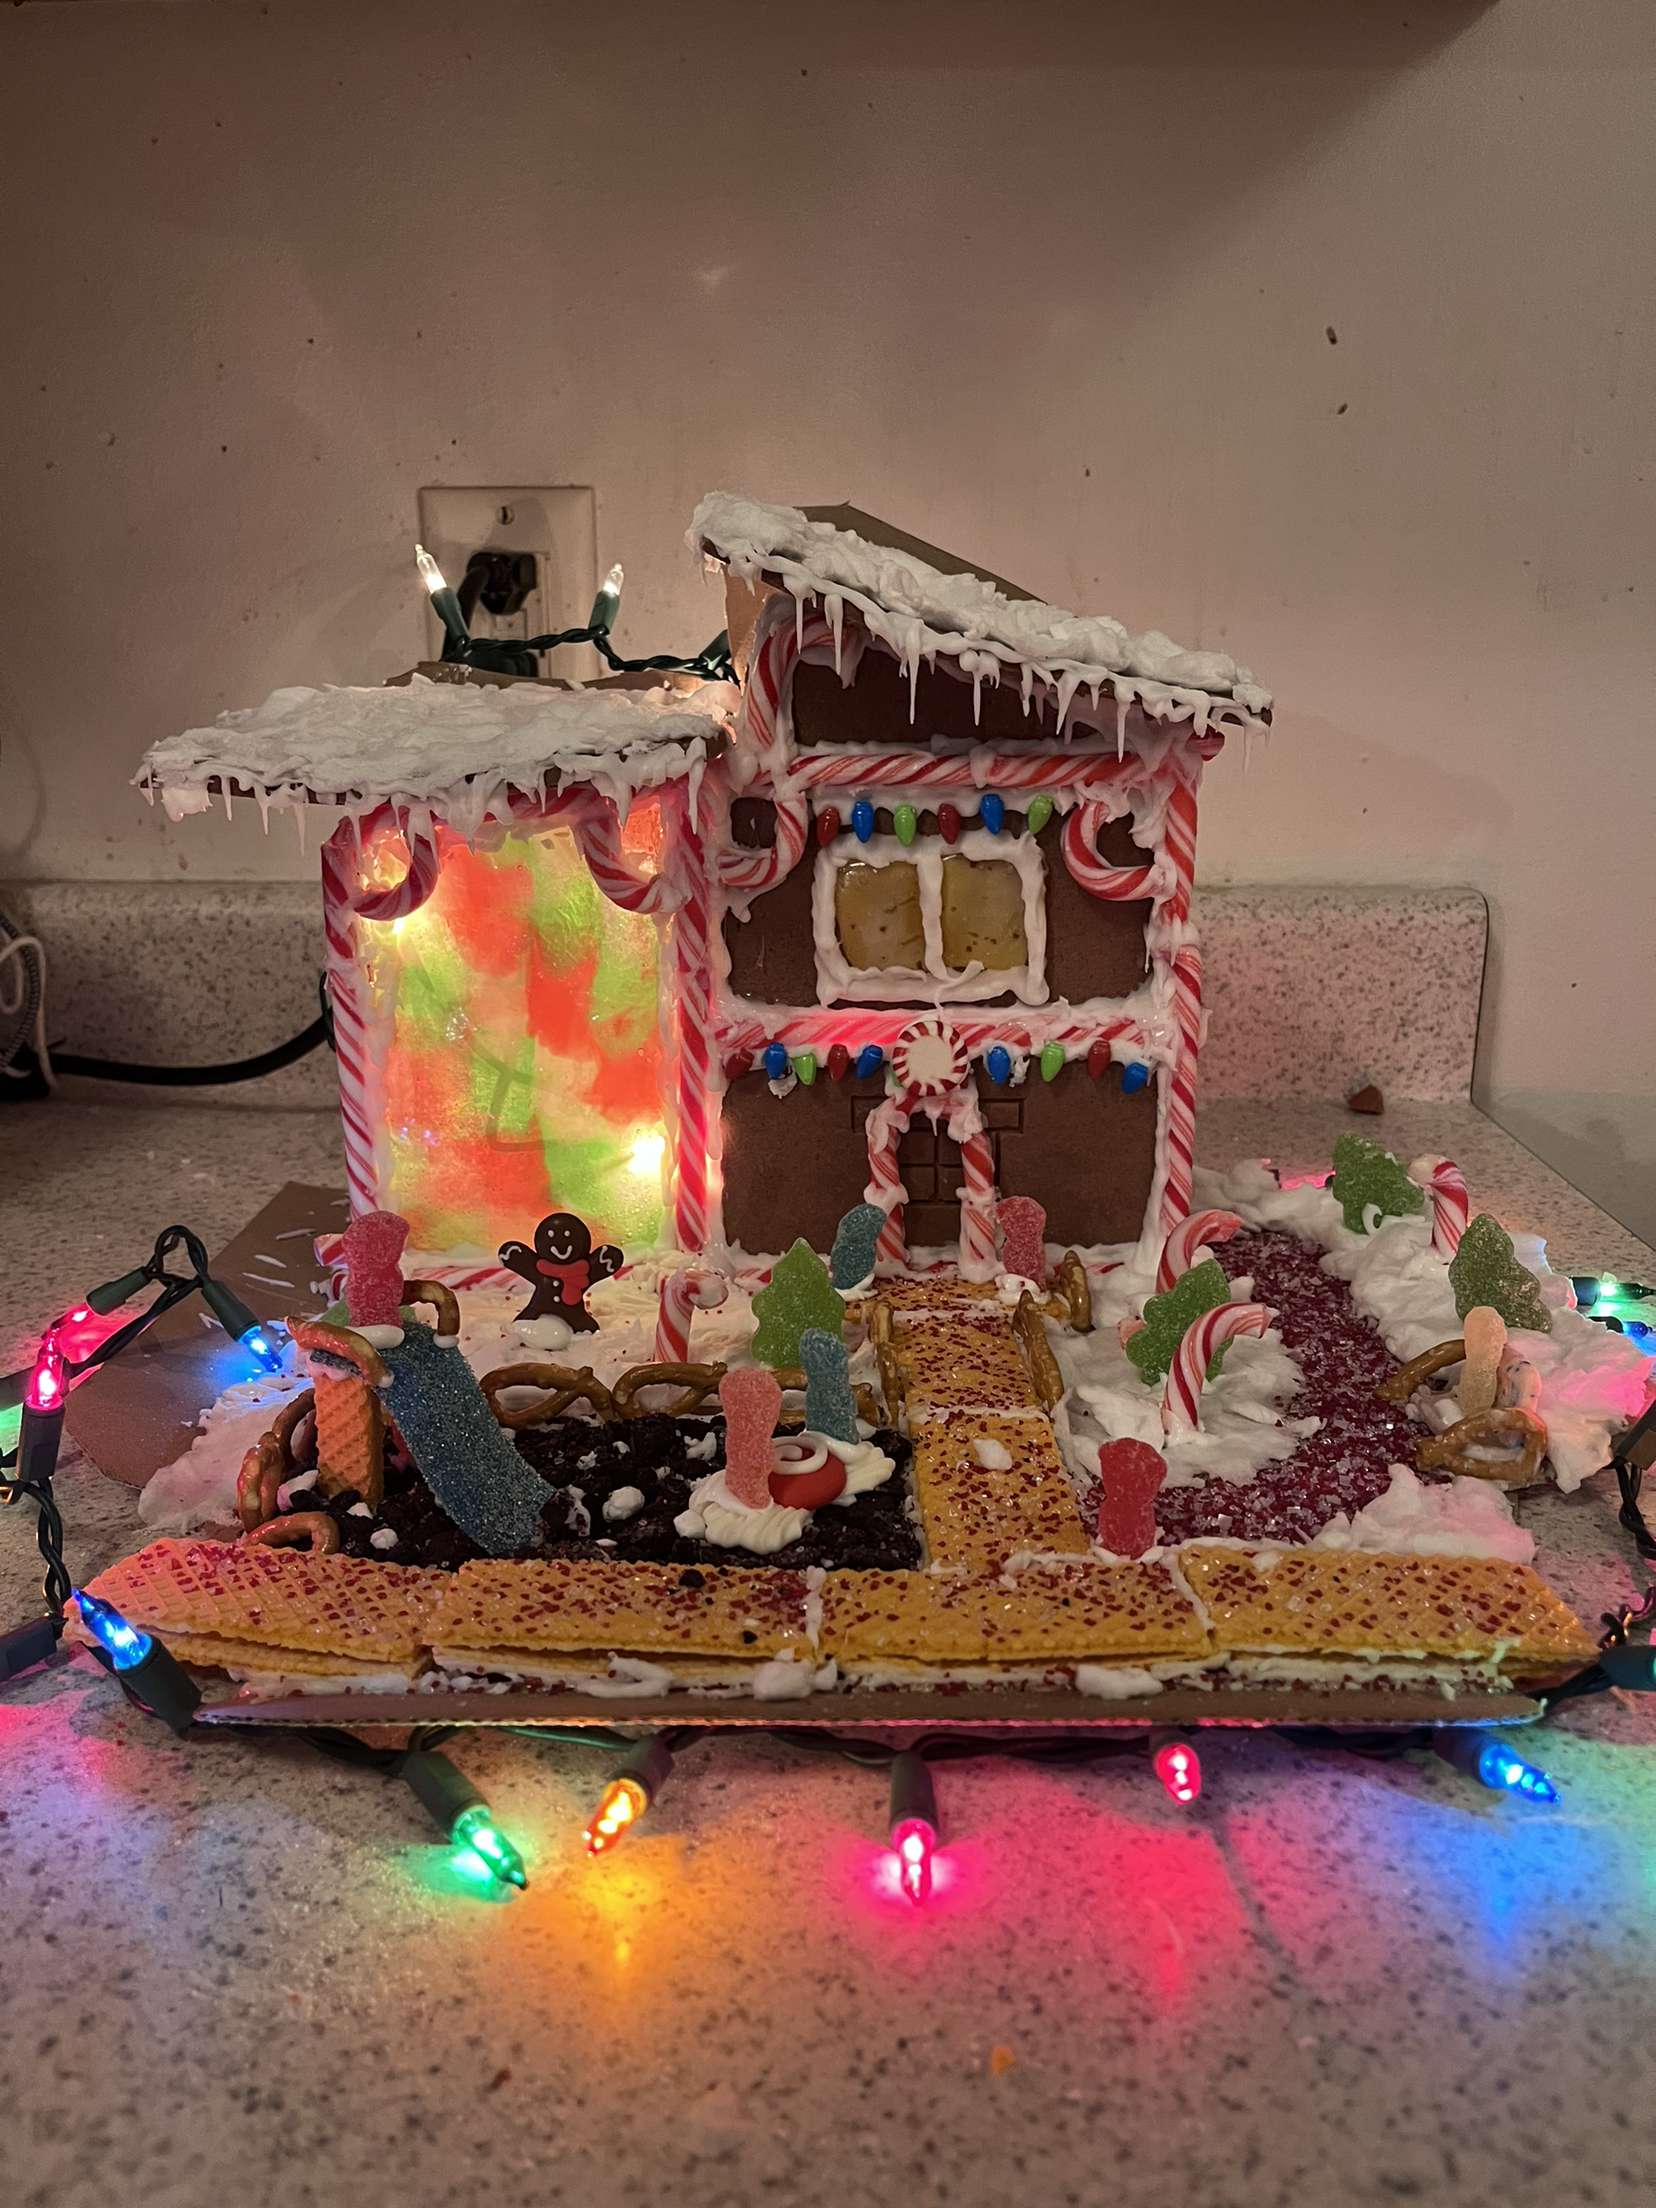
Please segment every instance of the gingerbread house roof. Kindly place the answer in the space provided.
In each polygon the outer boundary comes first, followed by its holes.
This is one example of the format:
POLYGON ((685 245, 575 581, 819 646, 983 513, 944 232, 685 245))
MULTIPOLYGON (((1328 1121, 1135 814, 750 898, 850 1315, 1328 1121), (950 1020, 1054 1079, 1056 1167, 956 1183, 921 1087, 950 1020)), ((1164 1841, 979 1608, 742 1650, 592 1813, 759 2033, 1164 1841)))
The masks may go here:
POLYGON ((687 536, 691 547, 747 584, 784 589, 800 601, 818 600, 835 624, 849 615, 907 666, 947 659, 975 681, 999 682, 1007 671, 1056 691, 1061 722, 1077 699, 1112 699, 1158 723, 1190 722, 1193 733, 1243 731, 1269 722, 1273 700, 1247 670, 1225 653, 1187 650, 1157 630, 1134 634, 1107 615, 1080 615, 1046 604, 1018 587, 849 507, 792 508, 716 491, 700 501, 687 536))
POLYGON ((474 833, 503 793, 514 790, 531 799, 574 784, 594 787, 625 811, 635 795, 698 769, 724 742, 739 693, 728 683, 700 683, 653 687, 562 688, 525 681, 489 686, 415 678, 405 684, 382 687, 289 688, 276 691, 259 707, 223 713, 210 727, 189 730, 150 747, 136 781, 176 819, 207 810, 216 796, 250 798, 263 810, 323 802, 361 813, 383 803, 417 807, 465 833, 474 833))

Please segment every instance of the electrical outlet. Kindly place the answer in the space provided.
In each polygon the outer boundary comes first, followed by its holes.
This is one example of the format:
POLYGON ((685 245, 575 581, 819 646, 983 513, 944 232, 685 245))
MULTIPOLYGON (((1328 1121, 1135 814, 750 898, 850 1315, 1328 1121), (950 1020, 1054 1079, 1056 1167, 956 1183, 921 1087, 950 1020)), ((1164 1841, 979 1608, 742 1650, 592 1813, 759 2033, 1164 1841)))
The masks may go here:
MULTIPOLYGON (((472 553, 482 550, 530 553, 536 562, 536 581, 520 610, 496 617, 478 605, 470 622, 475 636, 516 640, 586 624, 598 586, 595 495, 591 486, 466 487, 429 485, 418 492, 417 538, 436 560, 450 586, 458 591, 472 553)), ((600 672, 597 656, 588 647, 565 647, 541 657, 542 672, 580 682, 600 672)), ((441 656, 442 627, 434 614, 428 615, 429 657, 441 656)))

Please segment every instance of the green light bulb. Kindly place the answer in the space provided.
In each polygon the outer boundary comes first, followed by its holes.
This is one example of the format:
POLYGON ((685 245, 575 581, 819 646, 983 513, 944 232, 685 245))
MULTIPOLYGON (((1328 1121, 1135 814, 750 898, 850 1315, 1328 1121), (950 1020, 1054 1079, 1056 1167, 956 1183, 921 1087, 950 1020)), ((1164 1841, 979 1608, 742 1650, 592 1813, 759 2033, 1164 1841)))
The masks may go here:
POLYGON ((450 1833, 451 1843, 456 1847, 469 1849, 485 1863, 496 1877, 522 1890, 528 1885, 525 1866, 517 1850, 499 1829, 486 1805, 475 1803, 456 1817, 450 1833))

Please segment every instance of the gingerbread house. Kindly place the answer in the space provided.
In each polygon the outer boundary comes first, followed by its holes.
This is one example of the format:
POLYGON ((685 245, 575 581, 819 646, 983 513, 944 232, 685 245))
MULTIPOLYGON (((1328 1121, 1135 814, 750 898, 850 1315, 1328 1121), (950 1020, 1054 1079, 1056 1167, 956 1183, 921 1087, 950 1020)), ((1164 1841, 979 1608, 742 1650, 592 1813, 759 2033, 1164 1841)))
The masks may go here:
POLYGON ((996 1270, 995 1203, 1018 1194, 1040 1202, 1051 1238, 1069 1245, 1152 1243, 1189 1208, 1201 984, 1190 910, 1198 777, 1225 737, 1268 722, 1270 699, 1233 660, 1060 611, 850 509, 799 511, 716 494, 698 508, 689 539, 726 572, 745 681, 612 689, 424 680, 378 689, 293 690, 153 748, 139 779, 177 815, 250 797, 262 810, 345 809, 322 854, 328 961, 351 1205, 400 1211, 422 1253, 481 1263, 548 1211, 576 1211, 601 1240, 766 1256, 802 1237, 825 1250, 843 1213, 868 1198, 888 1214, 878 1253, 885 1270, 939 1248, 977 1279, 996 1270))
POLYGON ((756 600, 733 748, 710 781, 705 858, 712 899, 711 1029, 722 1201, 709 1237, 757 1254, 801 1236, 825 1248, 839 1216, 866 1196, 889 1214, 879 1251, 887 1267, 940 1248, 980 1279, 995 1271, 994 1203, 1015 1194, 1040 1202, 1053 1239, 1078 1246, 1155 1241, 1189 1209, 1202 974, 1190 913, 1199 775, 1226 738, 1267 724, 1271 699, 1233 659, 1067 613, 850 509, 794 510, 714 494, 697 509, 690 540, 756 600))

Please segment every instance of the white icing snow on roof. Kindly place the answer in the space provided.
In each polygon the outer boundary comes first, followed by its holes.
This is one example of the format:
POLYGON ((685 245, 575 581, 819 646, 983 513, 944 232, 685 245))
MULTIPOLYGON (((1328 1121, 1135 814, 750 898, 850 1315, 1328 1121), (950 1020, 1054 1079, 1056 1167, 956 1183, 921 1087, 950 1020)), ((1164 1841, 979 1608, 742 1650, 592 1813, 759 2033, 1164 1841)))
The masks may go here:
POLYGON ((1198 729, 1255 724, 1270 711, 1271 695, 1226 653, 1185 650, 1157 630, 1135 635, 1109 616, 1081 616, 1031 599, 1009 598, 981 576, 943 573, 906 551, 871 543, 853 531, 811 519, 799 510, 716 491, 699 503, 687 537, 692 549, 723 561, 745 580, 774 575, 797 597, 821 597, 832 620, 837 618, 834 601, 852 607, 909 668, 920 658, 953 655, 975 679, 996 679, 1003 665, 1027 669, 1060 689, 1064 712, 1078 691, 1103 692, 1139 705, 1155 720, 1192 720, 1198 729))
POLYGON ((466 832, 475 832, 495 798, 508 786, 534 795, 551 784, 588 783, 625 808, 634 794, 700 768, 715 740, 725 735, 739 695, 731 684, 707 683, 685 688, 563 690, 524 683, 500 686, 453 684, 417 677, 406 686, 281 688, 259 707, 226 712, 209 728, 190 730, 150 747, 138 778, 176 819, 209 808, 214 783, 252 794, 264 808, 318 801, 363 810, 381 802, 418 805, 466 832))

